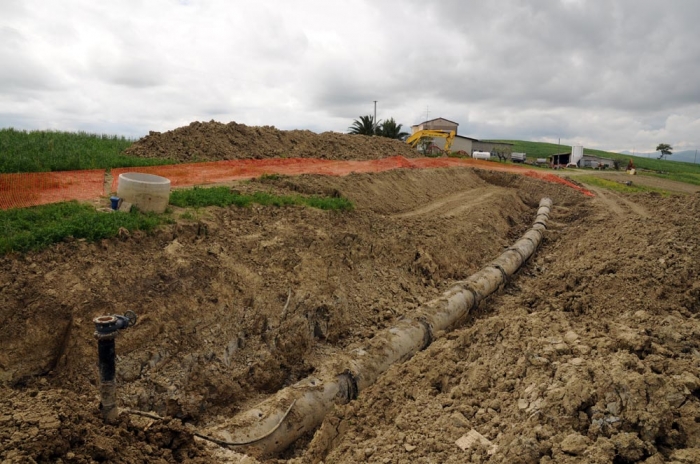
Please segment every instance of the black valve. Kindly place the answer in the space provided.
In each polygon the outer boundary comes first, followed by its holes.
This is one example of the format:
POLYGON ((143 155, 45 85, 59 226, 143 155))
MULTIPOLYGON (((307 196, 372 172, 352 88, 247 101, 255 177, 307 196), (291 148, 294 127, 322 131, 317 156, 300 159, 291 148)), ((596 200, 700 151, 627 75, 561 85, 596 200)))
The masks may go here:
POLYGON ((98 360, 100 384, 101 408, 104 419, 109 422, 115 421, 118 416, 118 410, 116 404, 116 386, 115 382, 116 362, 116 356, 115 339, 119 331, 132 326, 136 323, 137 317, 133 311, 128 311, 123 315, 108 315, 96 317, 93 321, 96 329, 94 336, 98 341, 98 360))
POLYGON ((93 321, 96 329, 95 336, 99 339, 105 336, 108 336, 114 334, 120 330, 133 326, 136 322, 137 318, 136 314, 132 311, 128 311, 123 315, 108 315, 96 317, 93 321))

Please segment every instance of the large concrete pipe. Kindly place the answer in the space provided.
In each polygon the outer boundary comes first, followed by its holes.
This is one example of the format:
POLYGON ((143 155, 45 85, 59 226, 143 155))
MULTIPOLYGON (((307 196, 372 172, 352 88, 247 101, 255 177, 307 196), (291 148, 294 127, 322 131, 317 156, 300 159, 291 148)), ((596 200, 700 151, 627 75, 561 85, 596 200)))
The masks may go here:
POLYGON ((534 224, 519 240, 493 261, 468 279, 456 283, 440 297, 422 306, 413 317, 399 320, 393 327, 380 332, 363 346, 337 358, 331 364, 320 369, 317 376, 307 378, 280 391, 254 408, 207 430, 206 438, 217 437, 214 441, 224 446, 241 446, 253 454, 268 456, 281 452, 300 437, 316 429, 335 403, 344 403, 356 398, 358 393, 374 383, 391 365, 408 359, 431 343, 436 335, 452 327, 483 300, 503 285, 536 250, 542 239, 552 204, 551 199, 543 198, 540 203, 534 224))

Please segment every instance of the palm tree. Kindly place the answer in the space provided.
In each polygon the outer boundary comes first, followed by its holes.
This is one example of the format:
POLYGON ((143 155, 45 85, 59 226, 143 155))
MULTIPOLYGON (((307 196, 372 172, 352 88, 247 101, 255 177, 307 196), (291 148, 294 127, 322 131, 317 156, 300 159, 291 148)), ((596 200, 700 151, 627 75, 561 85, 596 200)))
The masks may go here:
POLYGON ((382 123, 378 128, 377 135, 394 139, 403 140, 410 135, 406 132, 401 132, 402 124, 397 124, 393 117, 392 117, 382 123))
POLYGON ((372 136, 378 133, 378 128, 376 124, 372 115, 365 116, 360 116, 359 120, 354 120, 352 126, 348 128, 350 134, 354 134, 367 135, 372 136))

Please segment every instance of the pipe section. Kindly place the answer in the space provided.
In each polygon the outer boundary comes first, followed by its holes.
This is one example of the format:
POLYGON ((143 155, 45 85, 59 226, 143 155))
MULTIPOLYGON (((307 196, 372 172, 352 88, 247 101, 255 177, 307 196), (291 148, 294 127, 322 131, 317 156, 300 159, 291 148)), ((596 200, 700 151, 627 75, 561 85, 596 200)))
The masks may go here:
POLYGON ((99 387, 101 400, 100 407, 104 420, 109 423, 115 423, 118 417, 118 410, 116 402, 116 384, 115 380, 116 368, 116 351, 115 340, 119 331, 127 328, 135 324, 137 319, 136 314, 131 311, 127 311, 124 316, 118 315, 108 315, 96 317, 93 321, 95 325, 96 330, 94 334, 98 344, 98 365, 100 385, 99 387))
POLYGON ((320 371, 317 377, 310 377, 280 391, 254 408, 208 430, 208 432, 222 438, 217 443, 230 446, 244 446, 248 452, 264 456, 278 454, 299 438, 317 428, 335 403, 346 403, 356 398, 358 393, 371 385, 393 364, 405 361, 431 344, 436 334, 451 328, 487 297, 499 289, 534 253, 541 242, 553 202, 547 198, 542 198, 533 226, 516 242, 497 258, 466 280, 457 282, 440 297, 422 306, 413 318, 399 320, 396 325, 379 333, 362 347, 356 348, 320 371))

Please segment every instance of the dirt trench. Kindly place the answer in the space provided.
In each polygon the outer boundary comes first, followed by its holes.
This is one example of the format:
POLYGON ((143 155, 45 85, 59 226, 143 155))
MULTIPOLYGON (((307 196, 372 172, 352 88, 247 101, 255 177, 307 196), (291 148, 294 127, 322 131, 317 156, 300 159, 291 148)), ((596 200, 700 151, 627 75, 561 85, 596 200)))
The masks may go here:
POLYGON ((213 449, 192 438, 192 427, 202 427, 247 408, 284 386, 290 385, 441 293, 452 281, 465 278, 495 256, 529 226, 541 196, 551 196, 557 206, 544 246, 508 287, 469 320, 410 361, 392 369, 356 401, 335 410, 316 434, 295 444, 278 462, 643 462, 690 462, 700 437, 695 426, 700 393, 696 313, 699 308, 697 197, 624 197, 654 214, 645 218, 627 206, 613 213, 603 201, 588 199, 564 187, 508 174, 462 169, 421 170, 341 177, 306 176, 237 183, 235 189, 345 195, 357 204, 353 213, 334 213, 301 208, 214 208, 197 211, 195 220, 182 220, 152 235, 136 234, 94 244, 71 240, 39 253, 0 259, 0 458, 18 462, 31 458, 39 461, 90 462, 94 461, 237 462, 239 458, 213 449), (126 415, 115 427, 102 424, 98 409, 92 317, 129 310, 139 313, 140 322, 117 338, 120 405, 172 417, 165 423, 126 415), (473 428, 492 443, 462 450, 454 442, 473 428))

